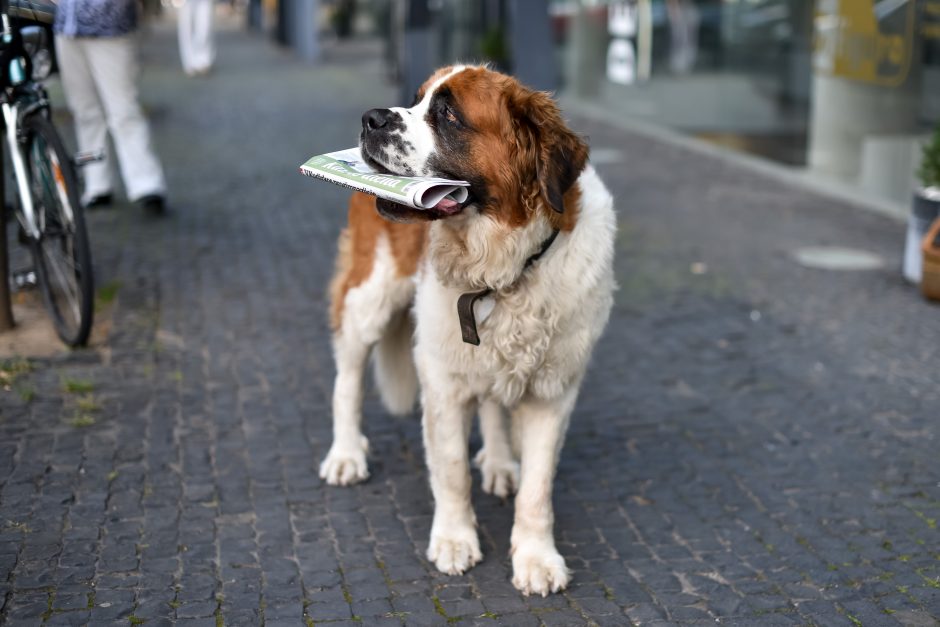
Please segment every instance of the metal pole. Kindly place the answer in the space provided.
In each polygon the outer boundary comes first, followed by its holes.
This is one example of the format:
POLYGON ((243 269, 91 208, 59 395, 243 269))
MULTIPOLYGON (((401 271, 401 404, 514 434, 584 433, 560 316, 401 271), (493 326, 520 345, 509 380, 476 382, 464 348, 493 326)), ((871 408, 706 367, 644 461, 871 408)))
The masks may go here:
POLYGON ((558 76, 547 0, 510 0, 510 12, 509 27, 513 74, 523 83, 536 90, 553 91, 558 87, 558 76))
POLYGON ((319 56, 318 29, 317 18, 318 6, 318 0, 293 0, 291 18, 293 31, 291 39, 291 44, 300 58, 309 61, 315 61, 319 56))
POLYGON ((401 74, 402 78, 399 102, 405 106, 409 106, 414 94, 432 72, 434 68, 435 59, 432 53, 431 38, 431 13, 427 0, 407 0, 404 30, 402 41, 403 49, 401 74))
POLYGON ((263 26, 262 21, 262 5, 261 0, 249 0, 246 15, 246 22, 248 30, 257 31, 261 31, 263 26))
POLYGON ((10 288, 10 278, 8 253, 7 218, 5 188, 4 160, 0 158, 0 226, 2 226, 2 238, 0 238, 0 332, 14 329, 15 323, 12 312, 10 288))
POLYGON ((291 20, 291 0, 278 0, 277 5, 277 20, 273 34, 276 41, 285 46, 290 45, 289 28, 289 24, 291 20))

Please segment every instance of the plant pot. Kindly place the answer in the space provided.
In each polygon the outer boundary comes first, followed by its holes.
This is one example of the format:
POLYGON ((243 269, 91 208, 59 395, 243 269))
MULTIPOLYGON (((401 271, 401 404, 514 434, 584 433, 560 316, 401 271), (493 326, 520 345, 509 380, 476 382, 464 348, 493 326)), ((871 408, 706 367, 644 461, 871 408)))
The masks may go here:
POLYGON ((925 297, 932 300, 940 301, 940 217, 933 222, 933 224, 922 241, 922 257, 923 263, 922 267, 921 290, 925 297))
POLYGON ((940 187, 929 187, 916 190, 913 196, 912 209, 908 219, 903 265, 903 275, 909 282, 917 284, 921 281, 923 257, 921 247, 921 243, 933 223, 940 215, 940 187))

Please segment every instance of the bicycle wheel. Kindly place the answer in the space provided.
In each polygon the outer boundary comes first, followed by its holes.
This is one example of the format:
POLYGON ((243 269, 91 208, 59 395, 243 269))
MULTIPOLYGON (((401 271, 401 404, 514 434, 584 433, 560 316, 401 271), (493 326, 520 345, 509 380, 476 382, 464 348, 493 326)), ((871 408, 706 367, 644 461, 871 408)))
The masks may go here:
POLYGON ((23 124, 24 138, 24 154, 40 235, 31 246, 38 279, 46 306, 52 317, 57 333, 64 343, 72 347, 85 345, 91 329, 93 314, 93 277, 89 245, 74 167, 53 124, 39 113, 26 117, 23 124))

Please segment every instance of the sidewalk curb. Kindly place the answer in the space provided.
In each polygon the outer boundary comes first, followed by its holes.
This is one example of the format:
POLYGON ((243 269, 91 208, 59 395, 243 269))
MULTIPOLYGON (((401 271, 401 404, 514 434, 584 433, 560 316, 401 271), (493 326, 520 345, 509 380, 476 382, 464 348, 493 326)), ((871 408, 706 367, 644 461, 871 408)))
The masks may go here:
POLYGON ((787 166, 739 152, 684 135, 672 129, 635 119, 621 117, 603 107, 570 94, 563 93, 558 95, 558 100, 564 112, 608 124, 622 130, 666 143, 676 147, 718 159, 786 184, 795 185, 830 198, 855 205, 862 209, 891 219, 896 222, 904 223, 910 210, 907 206, 887 200, 873 198, 844 184, 812 174, 807 170, 787 166))

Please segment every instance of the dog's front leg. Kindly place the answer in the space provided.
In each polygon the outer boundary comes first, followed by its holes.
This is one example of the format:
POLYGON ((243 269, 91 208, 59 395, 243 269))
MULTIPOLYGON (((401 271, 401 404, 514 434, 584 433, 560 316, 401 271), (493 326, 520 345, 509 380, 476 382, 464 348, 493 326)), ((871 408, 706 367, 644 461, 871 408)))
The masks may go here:
POLYGON ((476 528, 476 522, 470 501, 471 491, 468 444, 472 407, 468 401, 458 401, 455 395, 440 394, 424 392, 423 433, 431 486, 435 502, 435 510, 427 556, 441 572, 460 575, 482 559, 476 528))
POLYGON ((343 329, 334 336, 334 350, 337 372, 332 399, 333 415, 333 443, 319 470, 320 477, 331 485, 350 485, 367 479, 369 475, 366 457, 368 449, 368 441, 361 430, 364 371, 371 348, 370 344, 348 329, 343 329))
POLYGON ((577 387, 572 387, 565 395, 553 401, 526 399, 517 407, 512 416, 514 430, 521 448, 521 480, 515 503, 515 517, 511 537, 511 550, 513 566, 513 585, 525 594, 539 594, 544 595, 564 589, 571 578, 564 560, 555 547, 553 532, 552 486, 560 451, 569 419, 577 394, 577 387))

